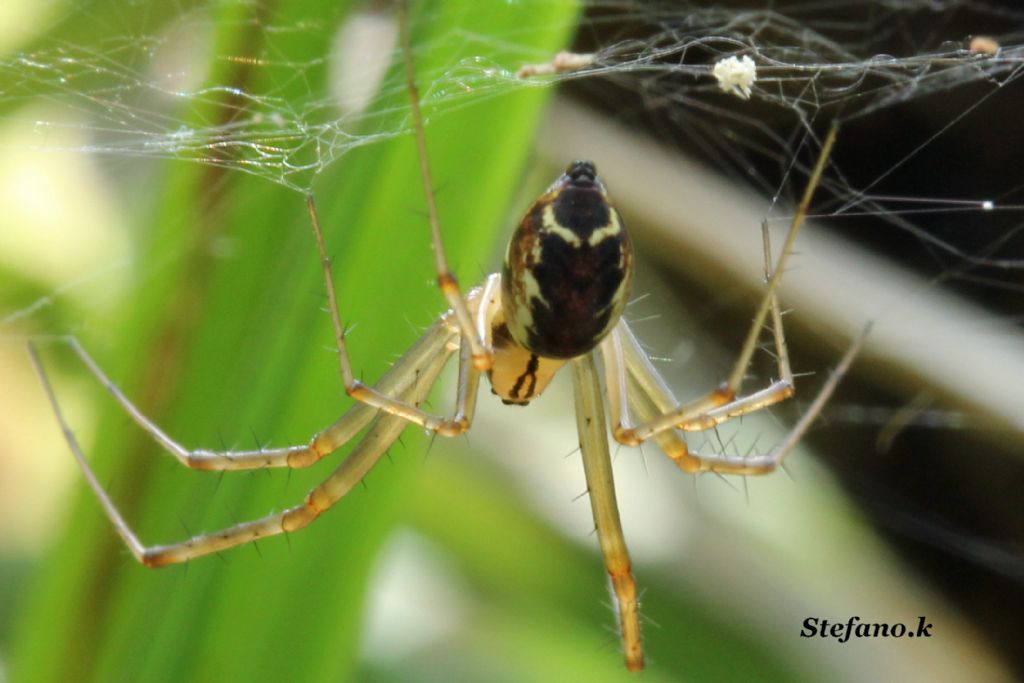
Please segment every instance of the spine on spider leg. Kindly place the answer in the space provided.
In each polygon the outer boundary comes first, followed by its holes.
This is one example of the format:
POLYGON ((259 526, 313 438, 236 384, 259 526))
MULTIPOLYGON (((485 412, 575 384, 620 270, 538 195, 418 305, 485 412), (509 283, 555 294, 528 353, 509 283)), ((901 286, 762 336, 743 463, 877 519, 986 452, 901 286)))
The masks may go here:
POLYGON ((636 585, 632 572, 630 559, 621 527, 614 487, 602 395, 593 355, 588 354, 572 360, 577 423, 587 485, 599 542, 617 605, 626 669, 637 672, 645 667, 639 621, 639 607, 636 585))
POLYGON ((492 367, 493 359, 492 351, 484 345, 482 339, 476 332, 470 315, 456 278, 449 268, 443 245, 434 187, 428 153, 413 59, 410 35, 409 0, 403 0, 398 4, 400 41, 414 135, 424 189, 438 284, 457 320, 465 340, 471 348, 473 364, 478 371, 484 372, 492 367))
POLYGON ((807 215, 813 195, 818 186, 838 133, 838 126, 834 124, 829 130, 823 143, 817 160, 809 178, 800 202, 792 219, 785 241, 766 285, 765 294, 754 317, 739 356, 726 383, 727 393, 735 394, 739 389, 757 344, 758 338, 769 311, 797 237, 807 215))

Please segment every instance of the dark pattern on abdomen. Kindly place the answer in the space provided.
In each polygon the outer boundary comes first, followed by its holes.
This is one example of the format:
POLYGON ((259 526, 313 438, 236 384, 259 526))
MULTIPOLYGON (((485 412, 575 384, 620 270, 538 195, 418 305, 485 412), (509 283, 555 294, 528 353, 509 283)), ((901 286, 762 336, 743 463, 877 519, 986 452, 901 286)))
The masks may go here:
POLYGON ((571 358, 590 351, 607 331, 610 317, 614 312, 616 297, 625 275, 621 267, 623 243, 622 235, 610 235, 594 246, 584 244, 576 248, 554 233, 541 236, 541 256, 531 271, 540 289, 541 297, 530 300, 533 325, 530 331, 529 347, 532 352, 552 358, 571 358))

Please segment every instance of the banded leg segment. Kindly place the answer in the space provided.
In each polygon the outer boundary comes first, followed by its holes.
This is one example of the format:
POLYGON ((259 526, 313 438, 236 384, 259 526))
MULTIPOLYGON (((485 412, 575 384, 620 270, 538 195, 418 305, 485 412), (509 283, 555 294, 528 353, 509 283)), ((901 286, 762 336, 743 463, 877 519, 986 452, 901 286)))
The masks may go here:
MULTIPOLYGON (((754 475, 774 471, 796 445, 819 414, 861 349, 865 338, 871 329, 869 324, 846 350, 839 363, 801 418, 791 429, 780 444, 766 454, 732 455, 717 453, 702 453, 689 450, 685 442, 675 430, 664 430, 651 435, 662 450, 683 470, 691 473, 707 471, 729 474, 754 475)), ((617 341, 630 340, 626 343, 618 344, 607 341, 602 347, 606 365, 610 402, 619 413, 617 419, 620 424, 628 424, 632 418, 630 411, 640 420, 650 420, 664 411, 664 406, 674 404, 676 400, 652 367, 637 364, 630 366, 629 354, 624 351, 637 343, 625 323, 620 323, 620 327, 613 331, 617 341), (622 396, 628 396, 628 403, 612 401, 619 384, 625 387, 622 396)), ((691 424, 701 424, 709 419, 715 425, 731 418, 733 412, 740 414, 754 410, 743 398, 708 412, 691 424)))
MULTIPOLYGON (((196 536, 180 543, 168 545, 146 546, 141 543, 99 482, 87 462, 74 434, 66 422, 35 349, 30 346, 30 353, 66 440, 90 487, 101 503, 108 517, 126 545, 139 562, 150 567, 178 563, 270 536, 299 529, 307 525, 332 506, 353 488, 397 439, 408 423, 403 418, 385 413, 380 413, 365 436, 360 440, 349 455, 327 479, 309 492, 301 505, 255 520, 241 523, 220 531, 196 536)), ((454 349, 448 343, 448 334, 439 344, 429 344, 432 353, 423 355, 421 364, 398 364, 390 374, 396 386, 403 386, 402 399, 415 404, 424 400, 454 349)), ((339 435, 350 430, 354 423, 346 423, 344 417, 324 432, 339 435)), ((348 413, 372 418, 375 412, 372 408, 359 404, 348 413)))
POLYGON ((421 175, 425 190, 432 244, 439 285, 451 309, 447 315, 459 331, 466 353, 460 353, 460 387, 466 390, 459 395, 470 397, 466 404, 457 404, 455 417, 448 418, 432 415, 388 393, 368 386, 355 378, 345 339, 346 333, 342 323, 330 261, 313 195, 307 192, 306 201, 322 268, 339 362, 339 371, 346 393, 356 400, 402 418, 443 436, 457 436, 469 429, 479 374, 489 369, 492 363, 492 353, 484 341, 487 332, 482 324, 474 325, 471 299, 473 291, 464 299, 455 277, 450 271, 444 251, 421 113, 410 44, 408 7, 405 1, 399 3, 399 25, 407 84, 421 175))
POLYGON ((631 671, 638 671, 645 667, 639 623, 639 607, 636 585, 622 529, 616 500, 602 394, 593 353, 571 360, 578 432, 588 490, 600 547, 609 576, 617 607, 626 668, 631 671))
MULTIPOLYGON (((771 266, 771 252, 766 229, 764 229, 766 289, 740 352, 727 381, 721 387, 688 404, 680 405, 673 399, 665 404, 656 397, 669 393, 634 338, 631 343, 621 345, 629 373, 646 388, 659 405, 661 413, 635 426, 616 425, 615 436, 621 443, 632 445, 642 442, 659 432, 673 428, 698 431, 708 429, 726 420, 752 412, 789 398, 793 393, 792 377, 777 296, 777 291, 781 278, 836 138, 837 128, 833 126, 825 139, 803 195, 791 222, 785 242, 775 265, 771 266), (774 342, 780 378, 759 391, 737 398, 743 378, 747 371, 763 326, 770 313, 772 318, 774 342)), ((619 327, 629 330, 624 321, 620 321, 619 327)))
MULTIPOLYGON (((433 415, 424 411, 417 406, 378 389, 367 385, 355 378, 345 340, 345 332, 340 316, 331 267, 313 195, 307 193, 306 202, 319 252, 339 361, 339 371, 346 393, 355 400, 404 419, 443 436, 455 436, 463 433, 470 427, 470 421, 457 406, 456 415, 450 418, 433 415)), ((460 375, 465 381, 460 380, 460 385, 478 382, 480 374, 475 358, 470 353, 460 367, 460 375), (465 368, 467 362, 471 367, 465 368)), ((461 325, 457 311, 449 311, 444 317, 452 326, 461 325)), ((471 306, 476 307, 480 294, 480 289, 474 289, 467 297, 471 306)), ((473 334, 480 337, 482 332, 476 329, 473 334)), ((460 296, 464 309, 467 303, 460 296)), ((475 388, 471 391, 475 397, 475 388)))
POLYGON ((402 0, 399 4, 399 26, 407 88, 409 95, 413 126, 419 161, 420 172, 426 197, 428 217, 437 274, 437 283, 457 321, 464 341, 468 341, 470 347, 472 362, 477 371, 485 371, 491 368, 493 360, 492 353, 485 343, 483 333, 473 326, 470 313, 463 298, 456 278, 448 266, 442 240, 434 187, 426 142, 410 41, 408 0, 402 0))
MULTIPOLYGON (((218 451, 206 449, 188 449, 167 434, 141 411, 107 375, 73 336, 62 339, 138 426, 186 467, 198 470, 242 470, 285 467, 300 468, 310 466, 346 443, 368 424, 377 411, 374 407, 363 403, 357 404, 334 423, 316 434, 309 443, 275 448, 218 451)), ((452 329, 450 320, 443 318, 430 328, 398 362, 384 375, 375 387, 376 391, 391 395, 398 395, 407 390, 428 363, 439 353, 449 354, 445 347, 453 344, 456 332, 452 329)), ((45 371, 34 349, 30 348, 33 361, 45 387, 50 386, 45 371)), ((456 405, 463 406, 475 398, 475 390, 471 395, 459 394, 456 405)), ((460 392, 464 391, 464 382, 460 382, 460 392)))

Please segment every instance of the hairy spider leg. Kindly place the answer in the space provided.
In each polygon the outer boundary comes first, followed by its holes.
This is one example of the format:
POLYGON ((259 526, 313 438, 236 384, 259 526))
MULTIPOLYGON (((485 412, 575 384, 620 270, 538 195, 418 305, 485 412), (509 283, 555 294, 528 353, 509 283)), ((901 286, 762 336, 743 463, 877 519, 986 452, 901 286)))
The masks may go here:
POLYGON ((407 1, 399 4, 399 26, 406 81, 421 176, 425 191, 428 216, 438 284, 445 297, 462 337, 470 347, 469 363, 460 362, 460 381, 455 414, 449 418, 429 414, 408 402, 374 389, 356 378, 345 341, 346 331, 342 321, 329 258, 313 195, 306 194, 307 209, 313 229, 324 279, 338 359, 340 376, 346 392, 353 399, 401 417, 430 431, 445 436, 454 436, 465 432, 470 426, 480 374, 492 367, 493 353, 485 341, 490 334, 478 318, 476 326, 454 275, 450 272, 444 250, 419 100, 411 49, 407 1))
MULTIPOLYGON (((614 402, 613 411, 617 420, 612 432, 617 441, 626 445, 636 445, 663 431, 674 428, 690 431, 707 430, 722 422, 763 408, 792 397, 793 385, 776 293, 789 256, 792 250, 836 138, 837 127, 833 126, 827 134, 774 268, 766 268, 769 275, 766 288, 738 358, 726 383, 694 401, 681 405, 672 398, 670 404, 659 408, 659 412, 633 427, 626 411, 626 402, 622 400, 626 387, 622 372, 615 368, 608 368, 609 395, 614 402), (765 388, 747 395, 736 397, 747 371, 761 331, 770 311, 772 315, 777 359, 780 377, 765 388)), ((621 359, 625 350, 626 366, 641 385, 648 384, 646 391, 656 394, 672 395, 630 333, 631 345, 606 341, 605 362, 622 365, 621 359)), ((765 238, 766 258, 770 260, 770 246, 765 238)), ((620 334, 619 339, 625 339, 627 334, 620 334)))
MULTIPOLYGON (((91 489, 101 503, 107 516, 135 558, 143 565, 154 567, 183 562, 263 538, 303 528, 345 496, 366 474, 397 439, 408 424, 404 418, 357 404, 333 425, 314 437, 312 444, 350 437, 373 418, 373 423, 348 456, 322 483, 310 490, 302 503, 278 513, 235 525, 219 531, 198 535, 176 544, 147 546, 142 544, 95 476, 63 414, 35 348, 30 345, 29 353, 68 444, 91 489)), ((447 315, 431 329, 385 376, 378 385, 378 389, 391 388, 412 405, 425 399, 455 347, 451 342, 457 333, 447 315)), ((173 443, 135 409, 101 374, 100 379, 136 421, 159 442, 166 446, 173 443)), ((206 461, 223 469, 245 469, 235 466, 241 460, 251 467, 262 467, 257 453, 210 454, 206 461)), ((289 449, 278 449, 269 455, 277 466, 289 466, 288 456, 296 451, 289 449)), ((312 461, 318 459, 315 449, 310 448, 312 461)), ((338 442, 331 450, 341 447, 338 442)))
MULTIPOLYGON (((317 433, 308 443, 274 448, 263 448, 251 450, 230 450, 188 449, 167 434, 140 410, 108 376, 74 337, 65 337, 60 340, 69 345, 90 372, 114 398, 137 425, 153 438, 155 442, 170 453, 183 465, 195 470, 243 470, 267 468, 301 468, 310 466, 339 448, 350 440, 371 421, 377 412, 376 408, 368 404, 358 403, 331 425, 317 433)), ((381 379, 375 387, 376 392, 399 395, 405 392, 416 378, 420 367, 425 366, 444 344, 452 344, 457 332, 448 320, 441 320, 428 329, 407 353, 381 379)), ((37 360, 36 352, 32 350, 33 360, 37 360)), ((37 370, 43 368, 37 363, 37 370)))
POLYGON ((410 37, 408 1, 404 0, 399 4, 399 28, 403 59, 421 175, 427 203, 427 210, 437 274, 437 282, 450 308, 454 312, 464 339, 470 344, 473 364, 477 371, 485 371, 491 368, 493 360, 492 350, 485 342, 484 332, 474 327, 456 278, 449 268, 444 250, 433 182, 419 98, 419 90, 415 76, 410 37))
POLYGON ((639 621, 639 607, 636 584, 631 568, 631 564, 622 529, 616 499, 602 394, 593 352, 571 360, 578 433, 587 486, 600 548, 609 577, 618 612, 618 618, 626 668, 631 671, 638 671, 645 667, 639 621))
MULTIPOLYGON (((457 394, 455 412, 452 417, 444 417, 431 414, 408 402, 367 385, 355 378, 351 367, 337 300, 330 260, 327 254, 322 230, 312 194, 306 194, 306 204, 318 250, 328 298, 329 309, 338 353, 341 378, 347 394, 356 400, 402 418, 427 430, 445 436, 455 436, 463 433, 470 427, 481 372, 474 357, 472 344, 467 345, 469 354, 460 354, 459 389, 457 394)), ((466 314, 474 331, 471 335, 483 339, 489 334, 484 317, 478 316, 474 326, 468 307, 466 314)), ((450 315, 462 338, 466 338, 461 328, 460 313, 454 309, 450 315)), ((486 296, 497 296, 491 291, 498 286, 489 279, 484 286, 486 296)))
MULTIPOLYGON (((872 325, 868 324, 847 349, 834 370, 805 412, 780 443, 767 453, 754 453, 743 455, 729 455, 722 453, 703 453, 690 450, 681 435, 674 429, 659 431, 651 436, 665 454, 682 470, 692 473, 711 471, 724 474, 759 475, 774 471, 799 441, 819 414, 861 350, 872 325)), ((652 365, 625 321, 621 322, 602 346, 609 392, 609 402, 619 424, 629 424, 630 410, 642 421, 650 421, 680 405, 652 365), (614 398, 617 392, 625 398, 625 402, 614 398)), ((702 425, 708 422, 718 424, 732 418, 728 405, 693 417, 693 424, 702 425)))

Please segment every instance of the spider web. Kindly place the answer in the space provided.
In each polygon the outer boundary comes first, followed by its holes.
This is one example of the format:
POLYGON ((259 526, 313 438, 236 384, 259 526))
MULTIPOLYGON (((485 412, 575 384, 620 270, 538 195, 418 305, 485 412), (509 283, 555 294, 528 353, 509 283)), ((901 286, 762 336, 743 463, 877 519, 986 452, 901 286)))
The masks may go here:
MULTIPOLYGON (((156 25, 117 31, 117 22, 104 18, 112 33, 87 46, 61 41, 18 52, 0 62, 8 120, 16 121, 41 150, 54 147, 47 139, 64 129, 85 133, 89 141, 74 148, 81 152, 103 155, 184 160, 250 173, 297 190, 309 190, 314 175, 354 148, 411 132, 407 115, 399 125, 387 124, 397 111, 408 114, 404 81, 398 72, 383 73, 389 65, 401 63, 394 16, 371 12, 357 13, 346 19, 311 18, 288 26, 267 21, 251 27, 259 34, 259 54, 204 52, 217 26, 213 7, 202 4, 156 25), (210 63, 249 64, 265 76, 251 90, 219 82, 207 71, 210 63), (291 53, 282 43, 294 44, 295 35, 321 36, 334 30, 333 52, 310 59, 291 53), (26 118, 10 112, 20 105, 41 100, 54 107, 49 118, 26 118), (299 87, 314 71, 328 70, 332 84, 327 93, 299 87)), ((475 56, 437 70, 420 72, 426 106, 439 113, 525 84, 516 80, 515 69, 530 53, 520 48, 520 57, 501 66, 486 58, 494 39, 454 29, 434 41, 454 43, 475 56)), ((515 35, 509 35, 507 47, 515 54, 515 35)))
MULTIPOLYGON (((4 120, 22 126, 23 142, 46 150, 55 130, 71 128, 89 138, 77 151, 116 156, 169 158, 217 165, 254 174, 299 190, 309 190, 312 176, 354 148, 387 137, 409 134, 407 123, 385 128, 395 109, 406 111, 401 78, 384 79, 383 67, 399 61, 392 18, 365 12, 341 21, 307 19, 294 25, 256 24, 261 46, 258 54, 221 52, 207 44, 216 26, 213 7, 201 3, 170 17, 137 16, 126 2, 126 17, 86 17, 100 37, 93 43, 78 44, 67 39, 45 40, 0 59, 4 120), (268 76, 249 90, 218 82, 207 71, 206 50, 214 63, 250 63, 268 76), (305 60, 281 47, 281 36, 316 35, 336 30, 333 53, 305 60), (328 93, 295 89, 312 70, 330 69, 334 86, 328 93), (41 100, 52 107, 48 117, 27 116, 19 109, 41 100), (132 19, 141 26, 121 26, 132 19)), ((1020 34, 1004 31, 995 38, 998 50, 991 54, 956 25, 956 11, 971 11, 976 26, 1011 26, 1021 21, 1020 13, 971 2, 852 2, 805 3, 768 10, 692 7, 684 3, 639 3, 599 0, 591 3, 580 36, 593 52, 583 68, 540 83, 601 78, 642 95, 649 110, 668 110, 723 157, 741 160, 753 149, 785 158, 791 154, 792 139, 717 95, 719 88, 711 75, 715 62, 733 55, 751 55, 757 64, 756 101, 775 107, 775 115, 807 122, 823 118, 844 122, 982 82, 992 93, 1018 78, 1024 49, 1014 43, 1020 34), (745 137, 713 135, 708 125, 694 131, 700 113, 712 115, 717 122, 750 128, 745 137), (915 21, 947 15, 929 36, 905 35, 915 21)), ((455 29, 436 39, 460 45, 474 56, 420 76, 429 86, 422 96, 437 113, 538 83, 515 76, 521 65, 551 59, 517 44, 517 34, 488 38, 455 29), (496 39, 511 56, 499 65, 487 57, 496 39)))
MULTIPOLYGON (((552 59, 522 44, 534 28, 526 24, 496 38, 454 28, 433 40, 456 45, 470 58, 421 71, 428 117, 518 90, 571 82, 576 89, 626 93, 627 107, 620 99, 615 116, 641 115, 657 135, 703 157, 714 168, 770 195, 798 191, 785 185, 792 167, 810 164, 803 136, 832 122, 843 126, 921 111, 946 96, 970 93, 971 101, 956 100, 918 133, 913 145, 875 156, 873 175, 854 179, 828 172, 823 184, 841 200, 829 208, 835 216, 877 215, 911 236, 946 276, 1016 291, 1014 279, 1003 276, 1024 264, 1012 252, 1016 225, 996 221, 969 238, 910 219, 915 215, 994 211, 1016 215, 1020 193, 1011 179, 995 180, 981 193, 891 195, 886 181, 952 131, 978 130, 1008 99, 1024 61, 1020 37, 1021 13, 996 4, 965 1, 784 3, 769 10, 718 5, 708 8, 679 3, 594 0, 590 2, 574 48, 587 58, 577 71, 530 79, 517 78, 519 67, 552 59), (753 58, 758 74, 750 106, 722 92, 712 75, 715 63, 735 55, 753 58), (505 56, 500 64, 489 57, 499 45, 505 56)), ((135 3, 112 4, 119 14, 84 13, 71 24, 58 22, 38 37, 14 35, 27 44, 0 57, 0 116, 8 148, 48 151, 68 149, 98 158, 179 160, 246 172, 299 191, 309 190, 316 175, 355 148, 410 133, 403 81, 393 65, 399 61, 393 17, 372 11, 279 24, 273 18, 223 19, 213 3, 196 2, 163 13, 135 3), (259 36, 257 52, 212 44, 224 22, 238 22, 259 36), (244 64, 260 73, 243 88, 220 79, 217 66, 244 64), (310 56, 295 48, 303 37, 321 41, 330 32, 329 53, 310 56), (302 86, 326 70, 327 91, 302 86)))

